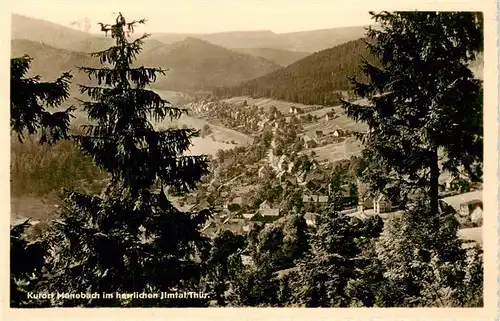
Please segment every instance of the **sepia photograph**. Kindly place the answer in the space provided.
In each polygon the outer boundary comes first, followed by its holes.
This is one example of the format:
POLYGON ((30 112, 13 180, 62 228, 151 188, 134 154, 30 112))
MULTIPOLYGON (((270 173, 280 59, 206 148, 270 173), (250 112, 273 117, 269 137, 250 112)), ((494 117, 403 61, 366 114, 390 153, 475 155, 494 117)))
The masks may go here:
MULTIPOLYGON (((483 11, 390 10, 351 10, 323 2, 291 1, 289 8, 280 1, 232 1, 221 12, 216 1, 167 2, 158 8, 139 2, 101 6, 94 2, 70 2, 21 1, 10 6, 10 281, 8 299, 10 308, 232 308, 237 307, 324 308, 484 308, 484 292, 483 203, 483 179, 497 175, 485 172, 485 15, 483 11)), ((487 208, 490 221, 497 220, 495 205, 487 208)))

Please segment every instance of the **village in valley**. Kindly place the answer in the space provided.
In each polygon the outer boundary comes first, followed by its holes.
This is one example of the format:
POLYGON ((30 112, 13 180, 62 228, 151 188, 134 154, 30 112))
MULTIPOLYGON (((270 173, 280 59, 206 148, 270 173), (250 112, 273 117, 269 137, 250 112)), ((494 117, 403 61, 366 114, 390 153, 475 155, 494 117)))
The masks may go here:
MULTIPOLYGON (((303 214, 307 224, 311 229, 315 228, 317 215, 326 209, 331 200, 331 173, 335 165, 343 164, 347 171, 358 162, 362 147, 362 142, 355 137, 367 129, 365 124, 352 122, 339 107, 310 106, 268 99, 253 99, 248 96, 230 99, 197 98, 185 104, 191 117, 197 117, 215 125, 225 126, 251 137, 254 143, 236 147, 231 151, 220 151, 213 156, 215 165, 212 173, 194 193, 175 199, 184 209, 211 209, 213 216, 202 229, 203 234, 213 237, 218 231, 229 230, 237 234, 246 234, 256 225, 271 225, 285 217, 288 213, 303 214)), ((440 207, 442 211, 456 216, 461 225, 459 236, 466 244, 482 244, 482 186, 468 181, 465 175, 455 178, 445 172, 440 177, 440 207)), ((360 178, 347 174, 350 180, 341 186, 344 207, 341 214, 363 220, 377 215, 385 221, 402 213, 404 209, 392 203, 385 194, 369 192, 367 184, 362 182, 360 178)), ((206 124, 201 132, 211 136, 210 126, 206 124)))

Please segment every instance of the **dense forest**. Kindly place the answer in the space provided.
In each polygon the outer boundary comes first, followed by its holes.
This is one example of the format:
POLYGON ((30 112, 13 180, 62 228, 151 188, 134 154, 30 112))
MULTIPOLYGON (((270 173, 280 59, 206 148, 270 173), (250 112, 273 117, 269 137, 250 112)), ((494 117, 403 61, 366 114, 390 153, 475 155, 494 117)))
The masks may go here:
POLYGON ((217 96, 226 97, 237 96, 266 97, 280 100, 284 100, 307 104, 335 105, 339 103, 340 93, 350 90, 348 77, 353 76, 360 77, 361 81, 365 79, 359 67, 363 57, 372 63, 374 59, 367 49, 363 39, 358 39, 339 46, 321 51, 311 55, 286 67, 259 78, 244 82, 237 86, 232 87, 218 88, 213 92, 217 96))
POLYGON ((274 48, 242 48, 233 50, 244 53, 253 56, 262 57, 271 61, 281 66, 287 66, 310 55, 310 53, 278 49, 274 48))

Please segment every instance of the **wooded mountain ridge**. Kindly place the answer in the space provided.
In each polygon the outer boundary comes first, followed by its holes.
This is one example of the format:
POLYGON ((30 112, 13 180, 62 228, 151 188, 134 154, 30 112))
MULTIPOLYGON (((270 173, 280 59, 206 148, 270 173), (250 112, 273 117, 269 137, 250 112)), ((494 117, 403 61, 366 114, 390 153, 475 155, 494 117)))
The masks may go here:
POLYGON ((288 66, 256 79, 251 80, 232 87, 218 88, 213 92, 218 96, 224 97, 241 96, 264 97, 311 105, 317 104, 322 105, 338 105, 340 93, 350 90, 350 85, 347 77, 359 75, 360 79, 365 79, 360 68, 360 63, 363 58, 373 62, 373 57, 369 52, 363 39, 358 39, 341 45, 312 54, 288 66))

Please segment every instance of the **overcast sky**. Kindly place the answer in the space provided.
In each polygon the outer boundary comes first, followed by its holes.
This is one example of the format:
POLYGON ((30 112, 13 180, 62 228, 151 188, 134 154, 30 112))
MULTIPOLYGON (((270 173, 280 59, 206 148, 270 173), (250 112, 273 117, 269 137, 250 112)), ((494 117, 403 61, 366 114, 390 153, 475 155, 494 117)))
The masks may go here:
MULTIPOLYGON (((372 22, 368 13, 370 8, 355 1, 348 7, 349 1, 317 0, 173 0, 162 1, 146 0, 139 1, 89 0, 85 1, 79 0, 66 1, 46 0, 11 1, 11 11, 23 15, 46 20, 70 27, 73 21, 83 21, 87 18, 91 27, 90 32, 98 32, 97 22, 112 23, 117 15, 112 12, 121 11, 127 19, 134 19, 147 18, 147 25, 140 29, 146 32, 201 33, 242 30, 270 30, 278 33, 339 27, 367 25, 372 22)), ((80 28, 84 29, 85 23, 81 23, 80 28)), ((79 28, 74 24, 73 28, 79 28)))

